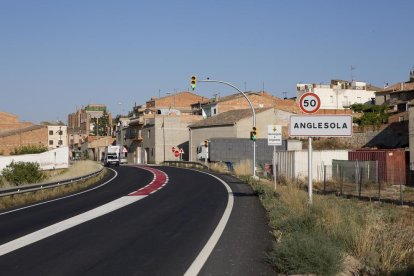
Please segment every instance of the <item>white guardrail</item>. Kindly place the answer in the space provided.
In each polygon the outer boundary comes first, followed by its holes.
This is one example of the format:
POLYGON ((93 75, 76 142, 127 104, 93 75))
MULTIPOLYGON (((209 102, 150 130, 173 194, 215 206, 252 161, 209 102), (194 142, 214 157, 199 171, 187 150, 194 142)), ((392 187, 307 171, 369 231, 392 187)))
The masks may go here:
POLYGON ((101 168, 94 172, 83 176, 54 182, 46 183, 29 184, 10 188, 4 188, 0 189, 0 197, 8 196, 13 195, 36 191, 60 186, 69 184, 73 184, 77 182, 83 181, 93 177, 97 175, 103 171, 104 167, 101 167, 101 168))

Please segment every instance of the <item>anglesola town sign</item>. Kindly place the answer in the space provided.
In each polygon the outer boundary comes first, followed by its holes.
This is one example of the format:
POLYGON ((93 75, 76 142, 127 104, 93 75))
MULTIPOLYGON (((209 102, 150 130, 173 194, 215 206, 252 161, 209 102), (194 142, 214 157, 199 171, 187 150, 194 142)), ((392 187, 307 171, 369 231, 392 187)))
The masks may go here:
POLYGON ((295 136, 318 137, 343 137, 352 136, 352 115, 292 115, 290 117, 289 132, 289 136, 295 136))

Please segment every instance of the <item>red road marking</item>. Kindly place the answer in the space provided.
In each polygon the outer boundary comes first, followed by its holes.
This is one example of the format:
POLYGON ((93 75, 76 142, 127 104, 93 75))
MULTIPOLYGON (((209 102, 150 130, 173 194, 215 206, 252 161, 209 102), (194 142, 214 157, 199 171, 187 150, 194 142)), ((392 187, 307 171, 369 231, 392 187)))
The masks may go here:
POLYGON ((136 166, 138 167, 145 170, 149 171, 153 173, 154 177, 150 184, 136 191, 129 194, 127 195, 130 196, 146 196, 160 189, 164 186, 165 186, 168 181, 168 176, 162 171, 153 168, 140 166, 136 166))

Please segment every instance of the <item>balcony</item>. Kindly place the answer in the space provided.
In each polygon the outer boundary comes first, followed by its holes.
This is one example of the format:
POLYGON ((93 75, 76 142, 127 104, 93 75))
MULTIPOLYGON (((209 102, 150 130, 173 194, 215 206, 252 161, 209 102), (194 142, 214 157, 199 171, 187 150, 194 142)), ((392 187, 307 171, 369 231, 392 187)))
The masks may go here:
POLYGON ((133 125, 131 126, 138 125, 144 125, 144 123, 145 121, 143 116, 139 116, 141 117, 138 117, 130 119, 129 125, 133 125))

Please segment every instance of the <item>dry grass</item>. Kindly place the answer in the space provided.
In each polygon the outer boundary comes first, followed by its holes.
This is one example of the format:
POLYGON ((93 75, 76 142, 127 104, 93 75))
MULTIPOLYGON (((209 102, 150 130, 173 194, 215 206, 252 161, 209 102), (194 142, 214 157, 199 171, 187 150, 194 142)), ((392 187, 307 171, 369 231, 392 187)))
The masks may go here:
POLYGON ((217 162, 215 163, 211 163, 209 168, 213 171, 215 172, 222 173, 228 173, 228 168, 226 164, 221 162, 217 162))
POLYGON ((47 180, 47 182, 53 182, 68 179, 79 177, 92 173, 98 170, 102 167, 102 165, 96 162, 89 160, 81 160, 83 161, 78 161, 73 163, 68 169, 60 170, 55 171, 49 171, 50 176, 47 180))
POLYGON ((233 169, 234 167, 234 174, 237 176, 244 176, 251 175, 253 170, 252 161, 250 160, 241 160, 241 161, 235 164, 234 163, 233 169))
POLYGON ((414 266, 414 240, 413 236, 414 230, 414 210, 410 208, 403 208, 391 205, 362 202, 329 196, 314 195, 312 206, 307 204, 307 192, 297 188, 303 184, 286 182, 278 186, 277 193, 273 191, 271 181, 259 187, 252 185, 255 189, 260 191, 263 204, 268 211, 271 225, 274 230, 275 240, 279 243, 285 238, 297 231, 310 231, 314 233, 321 233, 343 250, 343 255, 349 257, 357 259, 361 265, 358 269, 362 273, 388 275, 402 272, 409 273, 414 266))
MULTIPOLYGON (((104 169, 100 174, 96 176, 84 181, 58 187, 20 194, 10 196, 0 197, 0 210, 3 209, 15 207, 57 197, 83 189, 94 184, 105 176, 107 172, 104 169)), ((96 171, 100 168, 100 164, 92 161, 81 161, 74 163, 69 169, 57 171, 59 170, 53 171, 52 176, 48 180, 48 182, 53 182, 66 179, 74 178, 89 174, 96 171)))

